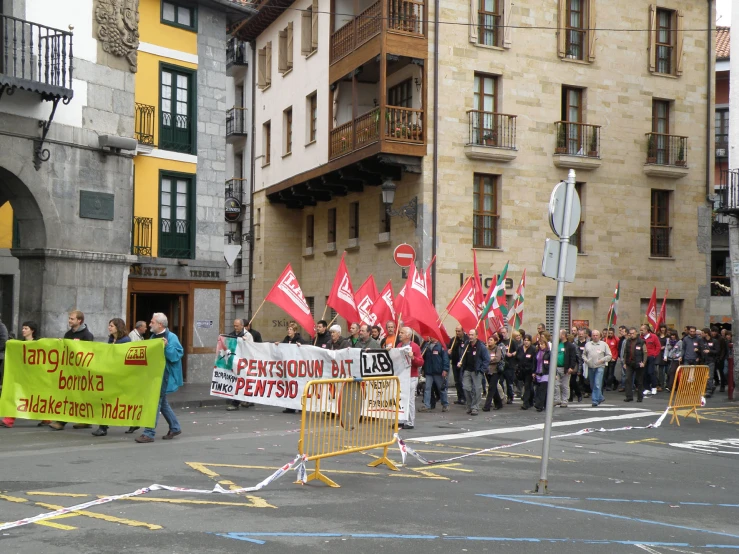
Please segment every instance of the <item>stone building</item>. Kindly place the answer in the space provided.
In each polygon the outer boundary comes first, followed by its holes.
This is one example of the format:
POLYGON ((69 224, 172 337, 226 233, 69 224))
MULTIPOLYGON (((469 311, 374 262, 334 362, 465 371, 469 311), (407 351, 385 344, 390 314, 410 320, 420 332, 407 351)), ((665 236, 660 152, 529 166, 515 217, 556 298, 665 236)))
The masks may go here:
POLYGON ((215 342, 223 327, 227 277, 224 256, 224 190, 226 186, 227 82, 227 25, 239 22, 250 10, 240 3, 223 0, 178 1, 160 0, 78 0, 74 10, 55 0, 3 0, 3 32, 15 27, 13 38, 0 36, 0 97, 0 196, 0 311, 17 332, 19 320, 38 319, 44 336, 62 336, 69 309, 85 311, 88 325, 100 340, 106 337, 108 319, 122 316, 131 327, 137 320, 148 321, 154 311, 164 312, 185 348, 184 370, 187 382, 209 382, 215 342), (54 122, 39 131, 38 120, 50 121, 54 122), (49 28, 64 23, 65 30, 49 28))
MULTIPOLYGON (((340 254, 345 251, 355 287, 372 272, 380 286, 392 278, 396 294, 403 281, 392 259, 393 246, 406 241, 415 247, 420 265, 435 256, 436 303, 440 313, 472 270, 471 248, 476 248, 483 278, 490 278, 510 259, 511 286, 527 268, 526 328, 542 320, 552 327, 555 283, 539 275, 545 237, 551 237, 546 208, 552 187, 574 167, 583 208, 581 225, 574 239, 579 251, 576 282, 567 286, 563 320, 602 327, 617 280, 621 283, 619 322, 640 323, 653 287, 661 298, 668 287, 667 321, 672 325, 703 324, 708 320, 711 210, 713 187, 713 63, 712 4, 675 0, 656 5, 630 1, 562 0, 558 2, 449 0, 443 2, 435 38, 436 15, 429 0, 295 0, 262 0, 253 4, 261 9, 236 34, 255 44, 258 59, 255 105, 254 310, 287 262, 291 262, 317 320, 322 314, 340 254), (381 200, 381 185, 395 189, 393 211, 410 217, 389 217, 381 200)), ((275 307, 265 306, 255 324, 278 338, 287 317, 275 307)))

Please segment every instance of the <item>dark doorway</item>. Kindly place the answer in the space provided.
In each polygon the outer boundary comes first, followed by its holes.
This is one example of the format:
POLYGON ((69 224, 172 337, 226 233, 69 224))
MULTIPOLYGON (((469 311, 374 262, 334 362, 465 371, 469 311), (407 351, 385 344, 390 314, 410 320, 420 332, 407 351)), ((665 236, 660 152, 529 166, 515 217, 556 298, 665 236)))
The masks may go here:
MULTIPOLYGON (((132 329, 136 321, 143 320, 149 323, 153 313, 160 312, 167 316, 170 330, 177 335, 186 353, 188 349, 186 332, 187 326, 188 295, 180 294, 138 293, 132 293, 129 305, 130 312, 127 324, 132 329)), ((187 379, 187 359, 186 355, 182 358, 183 374, 183 380, 187 379)), ((149 334, 147 331, 147 339, 149 334)))
POLYGON ((9 332, 14 332, 13 326, 14 318, 13 310, 14 280, 12 275, 0 275, 0 320, 4 322, 7 327, 9 332))

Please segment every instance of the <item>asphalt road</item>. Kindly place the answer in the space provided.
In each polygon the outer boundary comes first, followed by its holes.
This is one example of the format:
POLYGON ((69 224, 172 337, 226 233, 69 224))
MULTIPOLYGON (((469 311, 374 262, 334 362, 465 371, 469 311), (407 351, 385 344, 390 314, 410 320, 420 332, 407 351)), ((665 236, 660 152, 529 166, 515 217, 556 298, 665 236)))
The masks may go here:
MULTIPOLYGON (((726 394, 718 394, 701 413, 701 423, 692 418, 682 419, 680 428, 666 420, 660 429, 630 429, 557 438, 552 441, 548 496, 529 494, 539 477, 541 441, 431 466, 423 465, 411 457, 399 471, 366 467, 380 451, 336 457, 321 466, 342 488, 330 488, 320 483, 296 484, 293 471, 251 496, 158 491, 97 506, 40 523, 0 531, 0 553, 225 552, 463 552, 509 551, 542 553, 603 552, 613 553, 729 552, 739 549, 739 503, 735 479, 739 446, 739 406, 726 402, 726 394)), ((0 522, 20 519, 109 495, 127 493, 154 483, 202 489, 221 483, 225 486, 253 486, 296 455, 300 419, 276 408, 260 407, 229 413, 220 408, 178 408, 184 434, 172 441, 158 440, 167 430, 162 420, 156 443, 139 445, 121 428, 112 428, 107 437, 95 438, 86 430, 53 431, 19 419, 14 429, 0 429, 0 522)), ((428 458, 439 459, 542 437, 543 414, 520 410, 517 404, 472 418, 459 406, 418 415, 416 430, 400 432, 410 446, 428 458)), ((614 429, 652 424, 667 404, 666 395, 627 405, 612 392, 598 409, 585 403, 555 410, 555 437, 587 428, 614 429)), ((399 462, 399 450, 393 446, 390 457, 399 462)))

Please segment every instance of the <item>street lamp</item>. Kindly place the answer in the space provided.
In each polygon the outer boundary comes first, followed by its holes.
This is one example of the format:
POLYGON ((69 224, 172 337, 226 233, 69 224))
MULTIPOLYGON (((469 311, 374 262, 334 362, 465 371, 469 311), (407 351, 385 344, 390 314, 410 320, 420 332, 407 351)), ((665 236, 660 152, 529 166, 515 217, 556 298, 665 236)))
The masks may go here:
POLYGON ((417 228, 417 219, 418 205, 417 196, 414 196, 408 203, 397 210, 393 210, 391 207, 393 203, 397 186, 392 180, 385 180, 381 186, 383 204, 385 205, 386 212, 389 217, 403 216, 413 222, 417 228))

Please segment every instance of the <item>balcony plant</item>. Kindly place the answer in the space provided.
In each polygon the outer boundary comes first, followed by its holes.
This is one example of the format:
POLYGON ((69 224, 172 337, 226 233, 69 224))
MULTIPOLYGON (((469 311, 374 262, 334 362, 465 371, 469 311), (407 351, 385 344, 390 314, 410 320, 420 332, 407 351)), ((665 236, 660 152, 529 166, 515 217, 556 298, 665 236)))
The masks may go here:
POLYGON ((588 155, 588 157, 597 158, 599 155, 598 149, 598 145, 597 128, 591 128, 591 134, 588 155))
POLYGON ((483 141, 484 145, 489 146, 497 146, 497 130, 493 129, 491 130, 486 130, 483 134, 483 141))
POLYGON ((566 154, 567 152, 566 129, 566 125, 563 121, 558 124, 557 142, 555 150, 555 154, 566 154))
POLYGON ((649 133, 647 143, 647 164, 656 164, 657 158, 655 154, 654 145, 654 138, 652 134, 649 133))
POLYGON ((685 141, 681 140, 677 158, 676 163, 677 166, 685 167, 686 165, 685 155, 684 142, 685 141))

